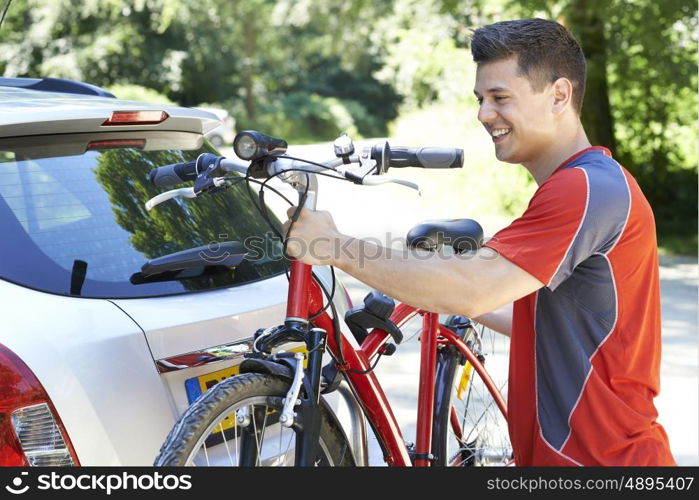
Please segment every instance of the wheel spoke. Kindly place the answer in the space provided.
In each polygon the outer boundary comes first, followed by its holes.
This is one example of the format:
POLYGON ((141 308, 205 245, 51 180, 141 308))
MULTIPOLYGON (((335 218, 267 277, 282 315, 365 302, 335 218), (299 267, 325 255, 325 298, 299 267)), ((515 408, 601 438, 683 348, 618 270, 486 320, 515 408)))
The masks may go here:
POLYGON ((219 425, 220 431, 223 439, 224 447, 225 445, 227 455, 229 459, 230 464, 233 465, 233 460, 231 456, 230 451, 223 426, 223 422, 222 421, 219 425))
MULTIPOLYGON (((501 462, 504 466, 511 451, 506 421, 496 401, 474 367, 469 377, 466 387, 461 387, 461 399, 457 397, 462 379, 463 370, 455 370, 452 388, 452 402, 453 408, 447 418, 455 418, 454 424, 443 427, 447 430, 447 454, 444 463, 454 466, 465 465, 494 465, 501 462), (461 435, 454 433, 460 428, 461 435)), ((476 329, 469 330, 464 341, 479 358, 484 358, 483 364, 504 398, 507 384, 506 369, 508 358, 508 347, 505 338, 478 325, 476 329)))
MULTIPOLYGON (((155 465, 180 465, 213 466, 228 465, 281 466, 294 465, 297 432, 304 426, 302 421, 290 428, 282 426, 277 417, 281 414, 285 397, 289 390, 289 383, 281 379, 260 374, 246 374, 231 378, 221 383, 226 385, 217 389, 216 394, 208 399, 206 394, 184 413, 163 446, 155 465)), ((321 420, 321 431, 317 457, 315 463, 322 466, 338 464, 345 465, 354 463, 352 455, 346 455, 349 444, 341 431, 327 419, 333 415, 323 409, 321 420)))

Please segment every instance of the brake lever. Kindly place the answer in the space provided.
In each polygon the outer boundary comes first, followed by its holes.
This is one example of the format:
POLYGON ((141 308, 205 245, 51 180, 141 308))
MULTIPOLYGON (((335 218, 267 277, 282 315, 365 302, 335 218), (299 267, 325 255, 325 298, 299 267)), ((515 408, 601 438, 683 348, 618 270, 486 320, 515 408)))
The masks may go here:
POLYGON ((383 184, 392 183, 398 184, 416 190, 421 197, 422 193, 422 190, 418 184, 413 182, 402 179, 386 177, 372 176, 363 178, 362 185, 379 185, 383 184))
POLYGON ((342 165, 337 167, 336 171, 355 184, 363 184, 365 179, 373 174, 380 174, 376 160, 371 158, 369 149, 365 149, 363 153, 356 158, 355 163, 358 159, 359 167, 350 167, 342 165))
POLYGON ((213 192, 225 184, 225 179, 222 177, 209 178, 200 174, 195 182, 194 187, 182 188, 172 190, 161 193, 152 198, 144 204, 148 212, 156 206, 168 200, 176 197, 195 198, 202 192, 213 192))
POLYGON ((168 200, 176 197, 195 198, 197 195, 193 187, 188 187, 186 188, 181 188, 167 191, 159 194, 149 200, 145 203, 145 207, 147 211, 151 210, 156 206, 168 200))

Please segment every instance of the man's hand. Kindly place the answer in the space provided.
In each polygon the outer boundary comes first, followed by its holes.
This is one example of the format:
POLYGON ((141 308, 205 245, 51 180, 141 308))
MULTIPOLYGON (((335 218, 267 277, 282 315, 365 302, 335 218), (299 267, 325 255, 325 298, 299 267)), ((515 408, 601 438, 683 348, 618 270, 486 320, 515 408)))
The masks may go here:
MULTIPOLYGON (((336 242, 340 239, 341 235, 337 229, 330 213, 326 211, 314 211, 303 208, 300 213, 298 219, 292 224, 291 220, 286 221, 283 226, 283 232, 287 237, 287 243, 286 250, 288 255, 310 265, 334 265, 337 257, 338 246, 336 242), (292 232, 288 235, 290 226, 292 232)), ((298 207, 293 206, 287 210, 287 214, 290 218, 298 207)))

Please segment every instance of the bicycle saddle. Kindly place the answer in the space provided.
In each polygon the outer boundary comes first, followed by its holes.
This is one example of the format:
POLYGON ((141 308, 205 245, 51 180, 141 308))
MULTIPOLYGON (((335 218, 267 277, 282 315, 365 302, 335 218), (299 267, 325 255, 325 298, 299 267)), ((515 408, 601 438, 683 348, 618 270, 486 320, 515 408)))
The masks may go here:
POLYGON ((479 223, 471 219, 453 219, 451 220, 443 220, 427 221, 413 227, 408 233, 406 240, 409 248, 418 248, 435 251, 439 250, 445 244, 453 247, 455 252, 459 253, 472 250, 477 250, 483 243, 483 230, 479 223))

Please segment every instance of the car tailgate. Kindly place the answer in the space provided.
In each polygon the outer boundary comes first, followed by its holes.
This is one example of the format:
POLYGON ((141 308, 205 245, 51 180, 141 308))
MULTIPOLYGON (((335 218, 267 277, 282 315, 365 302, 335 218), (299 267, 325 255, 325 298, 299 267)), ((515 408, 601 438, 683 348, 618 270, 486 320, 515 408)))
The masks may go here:
POLYGON ((120 299, 111 301, 127 314, 143 329, 155 363, 171 394, 176 411, 180 414, 190 403, 185 387, 185 381, 238 365, 256 329, 281 323, 284 319, 287 288, 287 278, 284 274, 239 286, 204 292, 164 297, 141 299, 120 299), (243 346, 238 352, 235 346, 243 346))

